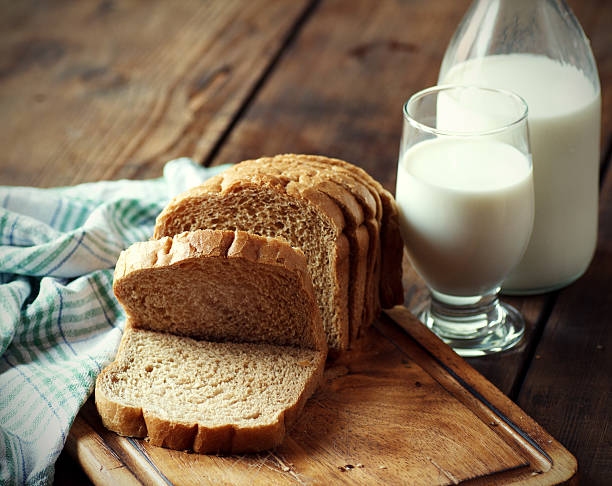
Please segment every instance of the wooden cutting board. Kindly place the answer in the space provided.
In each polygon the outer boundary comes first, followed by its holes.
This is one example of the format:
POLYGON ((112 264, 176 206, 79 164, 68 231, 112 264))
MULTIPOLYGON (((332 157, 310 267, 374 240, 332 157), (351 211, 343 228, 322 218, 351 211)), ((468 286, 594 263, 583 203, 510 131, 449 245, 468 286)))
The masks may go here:
POLYGON ((577 462, 570 453, 512 402, 416 320, 404 307, 398 306, 381 318, 360 342, 359 346, 341 359, 328 365, 325 382, 307 404, 303 414, 285 442, 276 451, 242 456, 207 456, 154 447, 142 440, 121 437, 103 428, 91 399, 83 408, 72 427, 67 444, 68 452, 78 460, 95 484, 196 485, 206 484, 261 485, 394 484, 427 485, 463 484, 468 485, 549 485, 576 482, 577 462))

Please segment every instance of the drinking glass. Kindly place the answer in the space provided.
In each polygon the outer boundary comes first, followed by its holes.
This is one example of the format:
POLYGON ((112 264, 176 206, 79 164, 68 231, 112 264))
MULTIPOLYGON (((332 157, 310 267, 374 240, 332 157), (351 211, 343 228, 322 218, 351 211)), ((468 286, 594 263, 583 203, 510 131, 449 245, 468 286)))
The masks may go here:
POLYGON ((413 95, 403 107, 404 123, 398 165, 396 197, 399 208, 401 230, 410 262, 430 289, 430 299, 415 311, 420 320, 462 356, 477 356, 504 351, 516 345, 524 334, 525 322, 517 310, 499 301, 498 294, 502 281, 521 259, 528 243, 534 220, 534 198, 532 168, 527 122, 527 105, 521 97, 508 91, 470 86, 449 85, 430 88, 413 95))

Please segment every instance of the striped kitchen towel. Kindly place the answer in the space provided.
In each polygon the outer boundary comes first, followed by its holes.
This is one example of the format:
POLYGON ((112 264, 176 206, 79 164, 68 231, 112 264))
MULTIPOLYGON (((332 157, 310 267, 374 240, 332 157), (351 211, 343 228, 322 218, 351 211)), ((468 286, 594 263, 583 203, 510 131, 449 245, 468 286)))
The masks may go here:
POLYGON ((62 449, 75 416, 93 390, 96 376, 114 357, 124 324, 124 313, 112 294, 113 268, 120 251, 136 241, 147 240, 151 236, 156 216, 171 197, 219 172, 223 167, 203 168, 187 159, 177 159, 165 165, 163 178, 144 181, 113 181, 84 184, 72 187, 47 189, 0 186, 0 484, 50 484, 53 480, 54 464, 62 449))

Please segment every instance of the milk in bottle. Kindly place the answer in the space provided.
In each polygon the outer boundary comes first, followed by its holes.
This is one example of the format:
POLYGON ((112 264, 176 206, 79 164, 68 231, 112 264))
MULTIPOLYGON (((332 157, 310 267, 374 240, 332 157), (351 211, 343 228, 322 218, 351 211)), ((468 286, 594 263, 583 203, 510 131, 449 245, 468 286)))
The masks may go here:
POLYGON ((514 91, 526 100, 529 111, 528 121, 533 160, 533 175, 535 187, 535 220, 531 239, 522 260, 505 281, 504 288, 513 291, 536 291, 559 287, 576 279, 587 269, 594 252, 597 235, 597 222, 600 116, 601 107, 600 90, 580 70, 569 64, 563 64, 544 56, 531 54, 502 54, 467 60, 451 67, 441 80, 443 84, 472 84, 514 91))

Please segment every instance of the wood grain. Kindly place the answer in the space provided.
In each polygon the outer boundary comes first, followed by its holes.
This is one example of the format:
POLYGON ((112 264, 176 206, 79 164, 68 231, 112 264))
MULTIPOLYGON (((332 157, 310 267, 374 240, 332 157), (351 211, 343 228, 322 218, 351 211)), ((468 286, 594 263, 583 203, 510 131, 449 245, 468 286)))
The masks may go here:
POLYGON ((271 61, 309 2, 305 0, 282 2, 271 0, 222 0, 202 2, 191 0, 170 4, 164 1, 38 2, 29 0, 21 2, 2 1, 0 20, 0 144, 3 148, 0 184, 52 186, 107 179, 159 176, 163 162, 178 156, 189 156, 203 161, 226 129, 271 61))
POLYGON ((96 484, 102 484, 116 469, 131 472, 145 484, 310 484, 412 484, 417 485, 460 484, 554 484, 572 478, 576 465, 571 455, 500 392, 475 372, 426 329, 405 308, 398 308, 393 316, 414 338, 389 321, 379 321, 360 343, 360 347, 327 367, 325 383, 307 404, 303 414, 285 442, 275 450, 266 453, 236 456, 207 456, 163 449, 139 440, 122 438, 103 428, 91 401, 78 417, 78 430, 87 442, 79 441, 95 457, 107 462, 113 460, 114 469, 102 468, 98 475, 94 466, 88 471, 96 484))
MULTIPOLYGON (((514 444, 515 449, 525 455, 538 474, 547 473, 546 481, 575 483, 576 461, 565 448, 491 383, 471 368, 467 362, 451 351, 449 347, 418 322, 414 316, 402 305, 384 312, 404 329, 411 337, 422 346, 421 353, 428 352, 419 359, 414 352, 410 355, 456 398, 469 408, 510 444, 514 444)), ((384 333, 385 337, 395 340, 402 340, 397 334, 397 328, 390 326, 384 333)), ((518 474, 511 480, 532 481, 533 471, 518 474)), ((495 477, 495 484, 504 484, 502 478, 495 477)), ((491 484, 486 479, 482 478, 482 484, 491 484)))
MULTIPOLYGON (((287 151, 323 153, 343 157, 364 167, 391 190, 394 186, 402 103, 412 92, 434 83, 445 46, 470 1, 333 0, 281 2, 272 0, 185 2, 141 1, 58 2, 27 0, 15 3, 0 0, 0 138, 4 153, 0 163, 0 184, 51 186, 110 178, 158 176, 163 161, 184 154, 203 162, 213 155, 216 163, 287 151)), ((508 299, 525 313, 529 328, 525 347, 501 356, 469 361, 511 397, 519 397, 524 408, 550 429, 579 456, 585 484, 608 484, 612 467, 610 429, 610 382, 604 371, 610 369, 608 324, 610 283, 610 211, 602 206, 600 248, 588 274, 573 286, 554 296, 508 299), (580 399, 570 400, 574 389, 580 390, 580 399)), ((568 0, 591 41, 599 68, 603 96, 602 143, 612 135, 612 31, 609 27, 610 3, 606 0, 568 0)), ((412 302, 424 288, 409 274, 407 302, 412 302)), ((611 188, 608 177, 602 200, 608 209, 611 188)))

